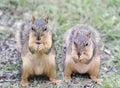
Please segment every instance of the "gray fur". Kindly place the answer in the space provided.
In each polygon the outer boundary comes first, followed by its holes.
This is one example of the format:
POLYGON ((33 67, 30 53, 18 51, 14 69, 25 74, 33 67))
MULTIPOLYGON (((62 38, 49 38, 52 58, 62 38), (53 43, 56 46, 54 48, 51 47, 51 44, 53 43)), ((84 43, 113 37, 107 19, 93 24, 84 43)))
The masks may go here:
POLYGON ((38 18, 40 19, 36 19, 33 23, 33 28, 38 29, 44 28, 46 24, 45 20, 42 18, 38 18))
POLYGON ((63 42, 64 42, 63 45, 63 49, 67 49, 63 52, 68 52, 68 54, 70 50, 71 52, 71 49, 72 45, 75 40, 75 34, 78 29, 80 31, 80 35, 79 35, 78 39, 76 39, 78 42, 82 44, 84 40, 85 41, 87 39, 86 34, 88 31, 91 31, 91 38, 93 42, 95 50, 94 51, 98 50, 96 49, 97 47, 97 43, 98 43, 100 38, 98 32, 92 27, 85 24, 77 24, 77 25, 68 30, 65 34, 63 42))

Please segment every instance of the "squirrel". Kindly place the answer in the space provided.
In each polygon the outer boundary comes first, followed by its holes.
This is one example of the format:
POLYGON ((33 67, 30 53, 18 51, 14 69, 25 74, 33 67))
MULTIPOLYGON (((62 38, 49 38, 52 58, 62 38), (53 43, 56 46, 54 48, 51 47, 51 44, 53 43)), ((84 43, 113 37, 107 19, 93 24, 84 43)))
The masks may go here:
POLYGON ((98 79, 97 76, 99 71, 100 63, 100 57, 98 47, 98 43, 100 38, 99 35, 96 30, 92 27, 85 24, 79 24, 75 26, 68 30, 65 34, 63 42, 64 42, 63 48, 66 49, 66 52, 64 66, 64 80, 65 82, 69 82, 71 79, 71 75, 74 71, 75 73, 77 72, 81 74, 88 73, 91 79, 99 84, 103 83, 102 82, 102 79, 98 79))
POLYGON ((50 29, 48 25, 48 18, 50 17, 46 16, 45 18, 36 18, 33 16, 32 15, 32 20, 22 25, 21 30, 17 32, 17 36, 16 36, 19 48, 21 52, 22 64, 22 69, 21 84, 22 86, 26 86, 28 83, 28 77, 32 75, 40 75, 44 74, 48 76, 50 81, 52 81, 54 83, 59 83, 60 81, 61 80, 56 80, 56 66, 55 59, 56 53, 53 42, 52 38, 52 34, 50 29))

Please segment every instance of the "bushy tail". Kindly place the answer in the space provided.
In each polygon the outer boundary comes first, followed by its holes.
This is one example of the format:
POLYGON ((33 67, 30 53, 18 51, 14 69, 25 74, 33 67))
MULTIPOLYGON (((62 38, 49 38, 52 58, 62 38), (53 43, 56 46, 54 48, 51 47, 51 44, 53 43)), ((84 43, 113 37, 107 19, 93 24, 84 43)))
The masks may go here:
POLYGON ((21 36, 20 31, 21 30, 17 30, 15 36, 16 41, 17 45, 18 48, 17 48, 20 53, 21 51, 21 47, 22 49, 21 43, 21 39, 20 34, 21 36))

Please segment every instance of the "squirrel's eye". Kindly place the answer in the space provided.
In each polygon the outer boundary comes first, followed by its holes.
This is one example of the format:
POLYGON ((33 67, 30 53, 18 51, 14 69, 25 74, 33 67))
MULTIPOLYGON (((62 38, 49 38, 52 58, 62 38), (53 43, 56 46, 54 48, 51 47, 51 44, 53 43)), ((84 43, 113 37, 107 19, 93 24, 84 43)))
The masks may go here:
POLYGON ((74 40, 74 45, 77 46, 77 44, 74 40))
POLYGON ((88 43, 86 43, 85 46, 88 46, 88 43))
POLYGON ((47 29, 47 27, 45 27, 44 30, 45 32, 47 29))
POLYGON ((34 31, 36 30, 32 27, 31 29, 34 31))

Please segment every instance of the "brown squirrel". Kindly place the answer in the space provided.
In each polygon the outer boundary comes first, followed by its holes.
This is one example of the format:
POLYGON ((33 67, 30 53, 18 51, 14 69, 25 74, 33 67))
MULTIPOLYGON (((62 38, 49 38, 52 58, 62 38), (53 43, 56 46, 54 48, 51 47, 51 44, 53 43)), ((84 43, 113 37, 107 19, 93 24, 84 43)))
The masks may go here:
POLYGON ((64 39, 64 47, 66 50, 66 55, 65 62, 64 73, 65 77, 64 78, 65 82, 69 82, 71 79, 71 75, 73 72, 77 72, 82 74, 87 73, 90 75, 90 78, 99 84, 102 82, 102 79, 98 79, 97 76, 99 71, 100 63, 100 56, 98 50, 98 45, 99 35, 96 31, 95 29, 90 26, 83 24, 79 24, 73 27, 69 30, 66 33, 64 39))
POLYGON ((59 83, 59 80, 56 80, 56 71, 55 54, 56 54, 53 43, 52 38, 52 34, 50 29, 48 25, 48 17, 47 15, 45 19, 43 18, 37 18, 37 19, 33 16, 32 15, 32 20, 29 22, 23 25, 21 29, 17 34, 17 39, 19 46, 19 47, 21 51, 22 65, 22 69, 21 84, 22 86, 26 86, 28 83, 28 77, 32 75, 39 75, 44 74, 48 76, 50 81, 54 82, 55 83, 59 83))

